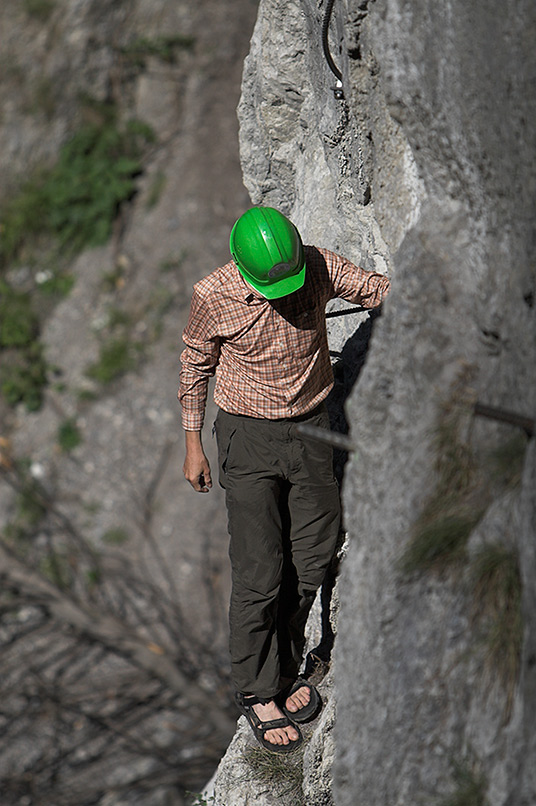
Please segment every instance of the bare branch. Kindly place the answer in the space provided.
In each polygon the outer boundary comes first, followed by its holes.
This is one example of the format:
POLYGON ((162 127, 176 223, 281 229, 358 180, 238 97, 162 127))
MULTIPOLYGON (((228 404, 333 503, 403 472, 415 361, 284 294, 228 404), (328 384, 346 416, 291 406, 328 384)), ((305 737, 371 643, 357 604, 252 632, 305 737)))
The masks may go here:
POLYGON ((36 572, 29 569, 0 543, 0 582, 15 588, 32 602, 38 601, 45 606, 53 617, 62 623, 68 625, 77 633, 104 645, 110 650, 127 658, 133 663, 161 681, 172 690, 183 695, 193 704, 205 711, 207 720, 216 730, 225 735, 232 735, 236 723, 214 701, 214 695, 203 690, 197 683, 187 678, 164 648, 150 645, 133 630, 115 617, 98 611, 78 601, 65 591, 61 591, 36 572), (210 699, 210 708, 206 706, 210 699))

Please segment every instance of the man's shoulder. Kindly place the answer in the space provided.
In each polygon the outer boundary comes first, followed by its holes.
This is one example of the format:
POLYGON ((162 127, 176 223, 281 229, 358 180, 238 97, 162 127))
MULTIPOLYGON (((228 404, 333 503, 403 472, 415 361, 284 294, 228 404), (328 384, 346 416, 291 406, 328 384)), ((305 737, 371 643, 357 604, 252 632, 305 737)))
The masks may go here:
POLYGON ((197 295, 202 298, 206 298, 219 295, 225 289, 227 289, 237 281, 237 276, 238 272, 233 261, 217 268, 193 285, 197 295))
POLYGON ((304 250, 306 262, 329 268, 333 263, 344 259, 342 256, 329 249, 313 245, 304 245, 304 250))
POLYGON ((327 282, 331 280, 340 265, 344 260, 340 255, 328 249, 312 245, 304 245, 304 251, 305 259, 308 272, 313 276, 318 283, 323 279, 327 282))

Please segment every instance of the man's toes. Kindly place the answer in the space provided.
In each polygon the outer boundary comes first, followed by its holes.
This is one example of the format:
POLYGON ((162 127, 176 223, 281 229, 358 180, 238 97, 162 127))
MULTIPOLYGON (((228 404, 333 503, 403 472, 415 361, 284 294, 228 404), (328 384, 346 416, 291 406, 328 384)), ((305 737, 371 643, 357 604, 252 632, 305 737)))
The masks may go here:
POLYGON ((310 690, 306 687, 304 687, 297 692, 297 697, 299 701, 300 701, 302 705, 307 705, 310 700, 310 690))
POLYGON ((276 731, 269 731, 265 733, 265 738, 271 743, 277 745, 287 745, 293 741, 297 741, 299 735, 295 729, 291 728, 286 730, 276 731))
POLYGON ((290 741, 297 741, 299 737, 298 733, 295 729, 291 728, 287 731, 287 735, 290 741))
POLYGON ((288 737, 280 732, 276 731, 268 731, 265 735, 265 737, 271 744, 278 745, 288 744, 288 737))
POLYGON ((294 695, 287 700, 286 707, 292 712, 298 711, 302 706, 301 701, 294 695))
POLYGON ((309 703, 310 699, 310 690, 306 687, 302 687, 290 697, 288 699, 286 705, 287 709, 293 713, 297 712, 300 708, 304 707, 309 703))

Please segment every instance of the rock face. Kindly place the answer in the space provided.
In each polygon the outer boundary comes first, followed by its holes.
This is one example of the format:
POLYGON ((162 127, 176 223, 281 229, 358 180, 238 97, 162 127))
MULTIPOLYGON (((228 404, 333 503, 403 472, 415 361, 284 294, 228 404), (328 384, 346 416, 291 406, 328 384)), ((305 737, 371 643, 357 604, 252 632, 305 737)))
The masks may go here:
MULTIPOLYGON (((276 205, 290 215, 308 242, 338 250, 364 267, 389 273, 393 287, 370 343, 366 363, 346 405, 346 417, 356 449, 346 466, 343 491, 349 546, 340 577, 340 608, 334 667, 324 682, 330 702, 304 754, 303 784, 276 802, 379 806, 425 803, 486 803, 492 806, 527 806, 535 802, 536 618, 535 565, 536 473, 534 440, 516 426, 473 415, 475 401, 533 418, 536 410, 536 341, 533 262, 535 97, 531 89, 535 68, 535 8, 528 2, 394 0, 334 2, 329 38, 330 54, 343 75, 343 100, 333 90, 336 80, 323 56, 321 30, 327 4, 304 0, 262 0, 245 68, 239 109, 241 154, 245 182, 255 203, 276 205), (509 459, 500 479, 493 470, 499 452, 518 441, 516 468, 509 459), (507 566, 513 569, 511 585, 503 584, 507 566), (503 636, 498 650, 489 636, 503 636)), ((211 787, 217 804, 273 802, 251 770, 247 784, 232 771, 240 733, 211 787)), ((340 362, 344 387, 355 381, 358 356, 352 347, 371 323, 349 316, 330 320, 332 346, 340 362)))

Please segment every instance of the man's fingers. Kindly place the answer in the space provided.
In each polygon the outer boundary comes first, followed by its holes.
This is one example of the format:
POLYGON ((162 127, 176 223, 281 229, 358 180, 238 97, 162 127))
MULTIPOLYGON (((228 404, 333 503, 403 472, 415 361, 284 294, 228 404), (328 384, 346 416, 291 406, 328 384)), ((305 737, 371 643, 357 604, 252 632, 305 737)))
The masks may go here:
POLYGON ((192 487, 198 492, 208 492, 209 488, 202 473, 194 478, 187 478, 192 487))
POLYGON ((204 455, 193 457, 187 454, 183 468, 183 472, 186 479, 197 492, 208 492, 212 485, 210 466, 208 461, 204 455))
POLYGON ((198 478, 197 482, 197 486, 194 485, 196 490, 203 493, 208 492, 212 485, 210 478, 210 473, 207 479, 203 472, 198 478))

